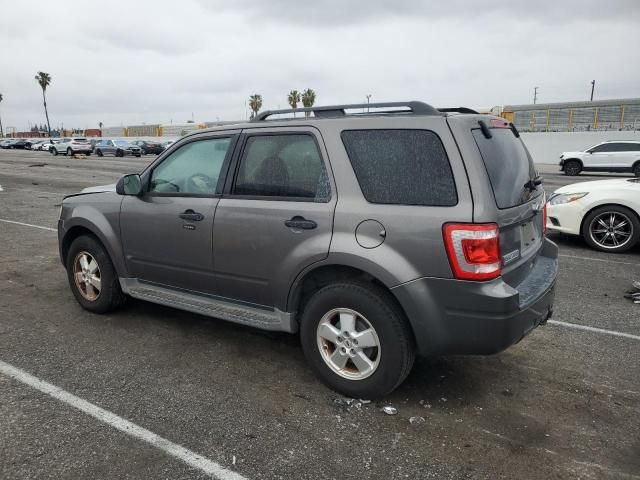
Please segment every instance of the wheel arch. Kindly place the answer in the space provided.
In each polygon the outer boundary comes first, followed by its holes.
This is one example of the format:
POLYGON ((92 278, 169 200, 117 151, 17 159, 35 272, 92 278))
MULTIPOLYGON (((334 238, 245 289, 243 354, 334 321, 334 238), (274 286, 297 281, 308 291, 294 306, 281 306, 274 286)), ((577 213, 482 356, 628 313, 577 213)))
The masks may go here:
POLYGON ((76 218, 71 226, 67 228, 60 240, 59 246, 61 259, 65 267, 69 249, 74 240, 83 235, 88 235, 93 237, 103 246, 109 257, 119 277, 126 277, 126 268, 119 242, 119 237, 113 230, 105 219, 106 225, 99 226, 85 219, 80 218, 76 218), (109 242, 109 238, 117 240, 109 242))
POLYGON ((402 313, 406 319, 412 335, 415 335, 412 324, 406 310, 398 298, 394 293, 392 287, 383 281, 376 275, 362 268, 338 263, 325 264, 318 265, 300 275, 290 289, 286 310, 295 314, 297 322, 303 307, 310 297, 317 291, 325 286, 338 281, 352 280, 361 282, 370 283, 375 286, 382 289, 387 293, 389 298, 402 313))
POLYGON ((583 167, 584 169, 584 163, 582 159, 574 157, 572 157, 564 159, 564 164, 565 164, 570 161, 574 161, 579 163, 582 169, 583 167))

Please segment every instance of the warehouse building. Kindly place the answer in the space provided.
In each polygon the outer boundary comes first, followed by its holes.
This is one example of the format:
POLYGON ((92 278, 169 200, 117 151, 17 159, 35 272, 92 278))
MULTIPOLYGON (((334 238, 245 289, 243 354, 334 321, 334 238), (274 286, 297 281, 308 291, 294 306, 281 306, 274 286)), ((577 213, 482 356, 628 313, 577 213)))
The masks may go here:
POLYGON ((596 101, 517 105, 505 105, 502 110, 502 117, 511 122, 521 131, 530 132, 540 131, 553 132, 580 131, 635 130, 640 129, 640 98, 627 99, 601 100, 596 101))

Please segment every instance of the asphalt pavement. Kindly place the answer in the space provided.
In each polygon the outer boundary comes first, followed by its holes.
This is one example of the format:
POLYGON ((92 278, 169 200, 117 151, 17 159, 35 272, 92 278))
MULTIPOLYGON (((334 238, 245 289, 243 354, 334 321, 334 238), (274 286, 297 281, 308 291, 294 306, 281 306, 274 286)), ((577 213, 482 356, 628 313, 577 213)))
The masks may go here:
MULTIPOLYGON (((264 332, 189 313, 133 300, 116 312, 100 316, 83 311, 72 296, 57 251, 56 223, 62 197, 88 186, 115 182, 121 174, 140 171, 152 158, 70 158, 38 152, 0 150, 0 479, 129 478, 364 479, 514 479, 640 479, 640 308, 622 297, 633 279, 640 279, 640 248, 618 255, 595 252, 577 238, 552 236, 561 248, 554 320, 503 353, 488 357, 443 357, 419 359, 407 381, 388 398, 369 403, 343 398, 318 382, 305 363, 297 336, 264 332), (385 404, 396 407, 399 414, 391 416, 380 411, 385 404), (91 414, 91 407, 112 415, 91 414), (25 374, 9 375, 10 367, 25 374)), ((552 165, 539 165, 547 191, 571 182, 607 178, 607 174, 566 178, 552 165)))

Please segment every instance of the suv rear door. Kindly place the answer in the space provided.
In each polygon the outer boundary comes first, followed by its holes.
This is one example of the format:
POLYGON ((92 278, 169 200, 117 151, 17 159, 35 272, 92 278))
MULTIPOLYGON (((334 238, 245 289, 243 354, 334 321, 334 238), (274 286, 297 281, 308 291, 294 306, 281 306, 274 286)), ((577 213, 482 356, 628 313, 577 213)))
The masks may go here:
POLYGON ((319 131, 310 127, 244 129, 240 142, 241 146, 233 162, 225 190, 216 210, 213 239, 213 264, 219 296, 268 308, 277 306, 277 293, 286 291, 302 269, 327 257, 331 241, 336 196, 325 149, 319 131))

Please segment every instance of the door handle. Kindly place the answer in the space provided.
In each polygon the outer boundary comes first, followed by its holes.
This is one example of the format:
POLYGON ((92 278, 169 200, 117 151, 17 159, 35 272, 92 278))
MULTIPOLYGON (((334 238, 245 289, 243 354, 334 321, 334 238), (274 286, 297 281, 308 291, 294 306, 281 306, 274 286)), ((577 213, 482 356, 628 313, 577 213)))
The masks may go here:
POLYGON ((204 219, 204 215, 195 211, 191 209, 187 209, 186 211, 180 214, 179 215, 180 218, 184 220, 193 221, 201 221, 204 219))
POLYGON ((284 222, 285 226, 295 229, 300 229, 309 230, 317 228, 317 223, 312 220, 308 220, 301 216, 295 216, 292 218, 284 222))

